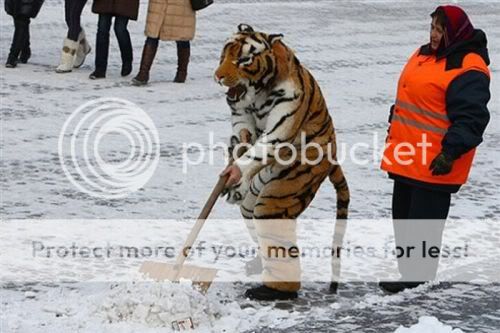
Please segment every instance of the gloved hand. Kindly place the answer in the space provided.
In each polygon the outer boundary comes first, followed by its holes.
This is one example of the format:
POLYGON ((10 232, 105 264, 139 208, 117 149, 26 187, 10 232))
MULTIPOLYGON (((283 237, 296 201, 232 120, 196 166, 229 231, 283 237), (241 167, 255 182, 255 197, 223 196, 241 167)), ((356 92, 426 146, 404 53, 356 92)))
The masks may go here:
POLYGON ((453 165, 454 161, 450 156, 443 152, 442 152, 438 155, 437 155, 431 163, 429 170, 431 170, 433 176, 445 175, 451 172, 453 165))

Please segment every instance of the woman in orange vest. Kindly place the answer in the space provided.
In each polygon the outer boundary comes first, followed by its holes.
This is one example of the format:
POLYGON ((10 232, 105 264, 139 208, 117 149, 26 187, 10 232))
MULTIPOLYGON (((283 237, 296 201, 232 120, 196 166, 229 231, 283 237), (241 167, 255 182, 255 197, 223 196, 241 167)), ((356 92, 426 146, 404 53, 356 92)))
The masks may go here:
POLYGON ((487 104, 490 98, 489 86, 490 78, 486 34, 481 30, 474 29, 465 12, 457 6, 439 6, 431 15, 432 19, 429 43, 421 47, 411 56, 401 74, 398 85, 396 102, 391 108, 389 130, 381 168, 389 173, 389 177, 394 179, 392 206, 398 261, 398 267, 403 279, 396 282, 381 282, 380 287, 389 292, 395 292, 414 287, 435 278, 439 259, 421 258, 420 254, 431 246, 440 248, 444 223, 449 213, 451 193, 456 193, 467 180, 476 148, 482 141, 482 136, 490 118, 487 104), (416 247, 413 254, 408 245, 416 247))

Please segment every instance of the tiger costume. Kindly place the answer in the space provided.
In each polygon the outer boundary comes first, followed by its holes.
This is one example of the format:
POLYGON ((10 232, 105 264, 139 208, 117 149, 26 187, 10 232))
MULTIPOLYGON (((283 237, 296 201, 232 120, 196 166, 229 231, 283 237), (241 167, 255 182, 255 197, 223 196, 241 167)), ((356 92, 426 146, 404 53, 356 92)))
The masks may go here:
MULTIPOLYGON (((228 191, 228 202, 239 204, 252 238, 259 244, 262 262, 264 286, 259 290, 247 290, 247 297, 259 299, 259 291, 281 291, 285 297, 294 298, 300 286, 300 260, 270 258, 264 249, 274 246, 292 246, 296 243, 295 220, 310 204, 322 182, 328 177, 335 187, 337 195, 337 220, 333 248, 340 249, 348 213, 349 195, 348 186, 341 167, 336 161, 336 143, 333 123, 320 88, 311 74, 300 62, 291 50, 282 41, 282 35, 256 32, 249 25, 239 24, 237 33, 225 44, 215 76, 216 81, 227 88, 227 102, 230 108, 233 133, 230 141, 232 150, 241 143, 249 143, 249 149, 244 153, 236 156, 234 163, 241 171, 241 181, 228 191), (275 149, 285 144, 292 144, 298 153, 294 156, 290 148, 275 149), (303 149, 303 142, 320 148, 303 149), (301 163, 304 156, 316 163, 301 163)), ((332 291, 336 290, 336 283, 340 269, 340 262, 332 260, 332 291)))

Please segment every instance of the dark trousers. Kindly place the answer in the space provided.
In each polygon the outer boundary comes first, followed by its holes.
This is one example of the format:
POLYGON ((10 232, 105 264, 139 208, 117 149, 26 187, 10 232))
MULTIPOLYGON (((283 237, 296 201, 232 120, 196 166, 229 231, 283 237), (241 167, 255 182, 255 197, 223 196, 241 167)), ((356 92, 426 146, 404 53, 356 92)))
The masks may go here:
MULTIPOLYGON (((157 47, 159 43, 159 38, 155 38, 147 37, 146 42, 144 43, 157 47)), ((190 48, 190 41, 176 41, 176 44, 178 48, 190 48)))
POLYGON ((9 56, 17 59, 21 51, 27 51, 30 46, 30 27, 29 29, 30 22, 30 18, 25 16, 17 16, 13 18, 14 22, 15 29, 13 38, 10 50, 10 54, 9 56))
POLYGON ((398 257, 398 268, 404 281, 426 281, 435 279, 439 262, 439 257, 435 258, 429 254, 429 250, 433 247, 441 248, 442 238, 446 219, 449 213, 451 194, 444 192, 430 190, 406 184, 396 180, 394 186, 392 205, 393 224, 396 244, 396 253, 398 257))
POLYGON ((392 211, 393 219, 446 219, 449 212, 451 197, 450 193, 438 191, 434 191, 407 184, 396 180, 394 183, 394 188, 392 202, 392 211))
POLYGON ((67 38, 77 42, 80 31, 82 30, 81 25, 81 15, 87 0, 65 0, 65 18, 68 29, 67 38))
MULTIPOLYGON (((107 67, 109 49, 110 35, 110 29, 114 15, 104 14, 99 14, 98 27, 96 41, 96 54, 95 65, 96 69, 105 72, 107 67)), ((129 19, 127 17, 119 16, 115 16, 114 25, 114 31, 117 38, 121 54, 122 62, 125 63, 131 63, 133 59, 133 51, 129 32, 128 32, 127 27, 129 19)))

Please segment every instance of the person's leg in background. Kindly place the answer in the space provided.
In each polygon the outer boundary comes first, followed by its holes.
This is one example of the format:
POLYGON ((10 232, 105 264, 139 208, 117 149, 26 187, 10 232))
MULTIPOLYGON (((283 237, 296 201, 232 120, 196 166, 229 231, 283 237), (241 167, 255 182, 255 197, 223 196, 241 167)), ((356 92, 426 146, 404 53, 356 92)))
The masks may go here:
POLYGON ((159 38, 155 38, 147 37, 143 50, 140 67, 139 73, 132 79, 132 84, 136 86, 143 86, 147 84, 149 80, 149 73, 157 51, 159 43, 159 38))
POLYGON ((78 35, 80 32, 79 20, 78 22, 74 22, 74 16, 73 14, 75 6, 79 0, 65 0, 65 19, 68 29, 66 37, 64 40, 62 49, 60 62, 56 70, 57 73, 66 73, 71 72, 75 63, 75 59, 77 51, 79 44, 78 39, 78 35))
MULTIPOLYGON (((65 0, 65 20, 68 30, 69 31, 71 24, 71 11, 73 4, 74 0, 65 0)), ((67 35, 66 37, 68 37, 67 35)))
POLYGON ((87 55, 91 52, 91 48, 86 37, 85 32, 81 25, 81 16, 87 0, 73 0, 74 4, 71 13, 71 26, 68 32, 68 36, 71 40, 75 40, 78 42, 78 46, 74 62, 74 68, 78 68, 82 66, 84 62, 87 55))
POLYGON ((20 56, 19 58, 21 63, 26 64, 31 56, 30 41, 30 18, 26 16, 24 26, 25 33, 23 34, 23 38, 20 56))
POLYGON ((97 34, 96 35, 96 47, 95 64, 95 68, 94 72, 90 74, 89 78, 92 79, 104 78, 106 74, 108 59, 109 49, 110 29, 112 22, 112 15, 108 14, 99 14, 97 34))
POLYGON ((132 70, 133 54, 133 50, 130 35, 127 27, 129 20, 127 17, 119 16, 115 17, 114 29, 118 42, 121 54, 122 64, 121 75, 126 76, 130 74, 132 70))
POLYGON ((66 20, 68 27, 67 38, 74 41, 78 41, 78 38, 81 31, 81 22, 80 17, 86 2, 86 0, 65 0, 67 5, 69 1, 69 5, 65 7, 66 16, 66 20))
POLYGON ((176 75, 173 82, 180 83, 185 83, 187 76, 187 71, 190 58, 190 41, 176 41, 177 50, 178 64, 176 75))
POLYGON ((30 18, 23 16, 18 16, 13 19, 14 21, 14 25, 15 29, 11 46, 6 65, 7 68, 13 68, 17 66, 19 56, 26 42, 26 39, 29 38, 29 28, 30 18))

